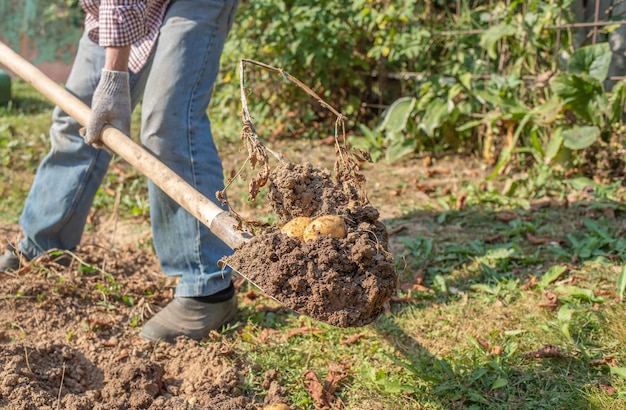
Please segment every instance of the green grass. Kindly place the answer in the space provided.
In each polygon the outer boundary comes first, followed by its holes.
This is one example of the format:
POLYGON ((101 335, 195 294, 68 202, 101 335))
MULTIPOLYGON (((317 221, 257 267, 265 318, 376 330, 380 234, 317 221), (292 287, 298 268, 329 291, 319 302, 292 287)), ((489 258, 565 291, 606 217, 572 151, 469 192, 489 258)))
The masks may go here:
MULTIPOLYGON (((619 299, 618 279, 622 273, 624 227, 613 219, 601 217, 581 229, 575 221, 581 210, 573 207, 567 210, 554 209, 526 212, 527 224, 514 220, 507 223, 496 222, 493 210, 477 209, 452 214, 427 237, 403 238, 406 245, 404 280, 408 282, 411 269, 425 270, 424 283, 431 291, 412 291, 410 303, 393 304, 391 314, 362 329, 341 330, 313 323, 324 331, 320 334, 305 334, 283 340, 286 334, 307 323, 302 319, 287 321, 280 315, 258 313, 254 308, 241 314, 248 322, 242 335, 234 338, 235 345, 259 370, 250 375, 249 388, 269 369, 278 369, 293 403, 304 408, 313 408, 302 382, 302 376, 307 369, 314 369, 321 380, 333 366, 349 366, 350 374, 338 392, 343 402, 349 409, 443 409, 456 408, 485 409, 585 409, 626 408, 626 341, 625 306, 619 299), (542 235, 576 238, 582 246, 529 245, 526 231, 542 235), (499 233, 509 240, 499 244, 485 244, 482 238, 499 233), (359 332, 363 336, 353 345, 342 345, 341 340, 359 332), (531 357, 549 346, 553 346, 552 355, 531 357), (275 329, 277 333, 266 341, 267 329, 275 329), (554 295, 557 304, 550 308, 548 295, 554 295), (574 257, 578 251, 579 263, 563 261, 574 257)), ((438 214, 432 211, 431 218, 436 219, 438 214)))
MULTIPOLYGON (((7 107, 0 108, 0 163, 3 171, 0 176, 0 221, 4 223, 16 223, 34 176, 37 166, 50 149, 48 132, 51 122, 53 105, 27 83, 17 80, 12 83, 13 99, 7 107)), ((111 168, 94 200, 95 214, 91 217, 96 218, 101 215, 106 218, 108 212, 114 209, 122 215, 139 217, 148 216, 149 205, 146 201, 147 195, 147 185, 146 178, 139 174, 117 156, 112 161, 111 168)), ((139 109, 133 113, 133 130, 139 130, 139 109)))
POLYGON ((47 142, 46 134, 50 124, 50 118, 52 106, 32 88, 19 81, 14 83, 14 90, 13 94, 19 96, 10 102, 8 106, 0 108, 0 165, 2 169, 0 176, 0 214, 3 221, 15 222, 19 216, 21 206, 27 194, 26 190, 32 181, 34 171, 46 150, 47 142))
MULTIPOLYGON (((410 226, 392 237, 404 300, 390 305, 390 311, 373 324, 359 329, 338 329, 286 312, 262 296, 252 301, 242 299, 239 325, 224 333, 250 370, 240 389, 260 400, 268 392, 263 377, 273 369, 290 403, 301 409, 315 409, 315 401, 307 389, 304 373, 313 370, 321 382, 340 373, 332 403, 346 409, 626 409, 626 309, 623 298, 626 285, 626 227, 624 223, 626 190, 619 184, 599 185, 583 180, 551 181, 549 188, 531 177, 514 192, 496 188, 496 183, 471 182, 461 187, 467 194, 465 207, 457 210, 459 191, 431 196, 431 202, 414 209, 403 208, 401 218, 385 221, 389 227, 410 226), (536 198, 548 195, 558 204, 550 207, 532 207, 536 198)), ((0 113, 0 159, 3 171, 0 177, 0 222, 16 222, 35 168, 46 151, 51 106, 24 84, 16 82, 16 104, 0 113)), ((132 221, 147 218, 145 179, 117 159, 95 200, 95 213, 108 217, 115 208, 119 218, 132 221)))

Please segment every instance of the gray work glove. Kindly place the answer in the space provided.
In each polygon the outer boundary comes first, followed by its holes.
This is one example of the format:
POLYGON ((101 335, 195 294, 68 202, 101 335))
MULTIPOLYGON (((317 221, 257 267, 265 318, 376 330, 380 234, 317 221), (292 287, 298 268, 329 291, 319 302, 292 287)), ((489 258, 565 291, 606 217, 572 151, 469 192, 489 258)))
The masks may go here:
POLYGON ((129 72, 103 70, 100 81, 93 95, 90 118, 84 136, 85 142, 98 148, 103 148, 104 145, 101 139, 101 135, 104 125, 108 124, 122 132, 126 135, 130 135, 131 111, 131 105, 129 81, 129 72))

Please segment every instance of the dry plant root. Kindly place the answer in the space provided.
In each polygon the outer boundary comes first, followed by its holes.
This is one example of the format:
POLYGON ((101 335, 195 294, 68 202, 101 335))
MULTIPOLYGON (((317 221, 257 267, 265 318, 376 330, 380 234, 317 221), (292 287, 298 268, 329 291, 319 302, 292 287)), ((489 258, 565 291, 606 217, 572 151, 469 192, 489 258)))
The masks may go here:
POLYGON ((244 131, 248 152, 247 162, 253 167, 260 164, 261 170, 249 185, 250 198, 254 199, 263 185, 267 184, 267 197, 282 226, 270 226, 257 232, 249 241, 223 260, 270 296, 290 309, 326 323, 341 327, 363 326, 372 322, 384 311, 384 305, 396 291, 397 277, 393 256, 388 250, 388 235, 376 209, 370 205, 364 187, 365 179, 359 171, 361 163, 370 159, 366 152, 352 150, 345 143, 344 117, 323 101, 307 87, 283 71, 260 63, 244 60, 241 67, 250 62, 278 71, 316 98, 337 116, 335 141, 337 158, 333 177, 330 171, 315 168, 309 163, 298 165, 284 161, 282 157, 268 150, 280 161, 276 168, 269 168, 268 158, 251 122, 242 84, 242 102, 244 109, 244 131), (337 136, 342 132, 341 145, 337 136))

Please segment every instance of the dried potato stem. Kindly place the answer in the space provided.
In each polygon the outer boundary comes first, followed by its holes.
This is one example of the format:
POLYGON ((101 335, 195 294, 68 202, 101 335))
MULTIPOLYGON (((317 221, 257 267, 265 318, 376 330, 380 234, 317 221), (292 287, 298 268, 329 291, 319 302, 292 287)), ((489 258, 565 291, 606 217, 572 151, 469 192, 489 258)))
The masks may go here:
POLYGON ((277 72, 300 88, 319 102, 324 107, 336 116, 335 127, 335 143, 339 148, 339 130, 341 130, 342 137, 341 139, 345 145, 346 140, 345 123, 346 117, 341 113, 325 101, 309 87, 283 69, 253 60, 247 59, 242 59, 240 63, 240 82, 244 120, 251 121, 247 103, 245 96, 244 78, 245 66, 248 63, 273 71, 277 72))
MULTIPOLYGON (((357 187, 361 187, 365 181, 364 176, 359 172, 360 164, 364 162, 372 162, 371 158, 367 152, 362 150, 353 151, 347 144, 345 121, 347 117, 333 107, 324 100, 308 86, 284 70, 270 65, 253 60, 246 59, 242 59, 240 65, 240 80, 244 121, 249 121, 251 124, 251 117, 249 113, 245 93, 244 81, 245 67, 247 63, 253 64, 263 68, 277 72, 300 88, 319 102, 324 107, 336 116, 334 134, 335 145, 338 159, 335 165, 335 172, 338 182, 343 183, 348 183, 353 182, 357 187)), ((368 203, 367 194, 363 188, 358 188, 356 194, 358 201, 362 203, 368 203)), ((252 127, 255 137, 258 138, 252 127)))
MULTIPOLYGON (((358 172, 360 163, 365 162, 364 157, 371 162, 368 153, 354 154, 347 143, 345 123, 347 117, 330 105, 309 87, 283 69, 253 60, 247 59, 240 59, 240 89, 242 109, 242 124, 241 138, 247 150, 248 155, 244 163, 233 177, 229 180, 224 189, 216 193, 216 197, 224 205, 228 204, 225 192, 232 183, 234 179, 240 175, 247 164, 253 169, 259 164, 261 168, 258 174, 249 183, 249 200, 254 201, 260 190, 268 181, 270 170, 267 154, 269 153, 279 160, 282 165, 286 163, 282 155, 270 149, 261 142, 252 120, 246 95, 248 91, 245 86, 245 69, 247 64, 252 64, 278 73, 303 90, 336 116, 334 127, 334 138, 338 159, 335 165, 335 170, 337 181, 344 184, 354 182, 360 187, 364 182, 364 177, 358 172)), ((356 188, 356 196, 361 203, 368 203, 367 196, 363 188, 356 188)), ((230 210, 241 223, 243 221, 229 205, 230 210)))
POLYGON ((245 61, 252 61, 250 60, 241 60, 240 65, 240 88, 243 118, 242 138, 245 136, 250 144, 257 145, 263 148, 277 158, 282 163, 286 162, 280 154, 273 151, 262 144, 254 126, 248 107, 244 82, 245 61))

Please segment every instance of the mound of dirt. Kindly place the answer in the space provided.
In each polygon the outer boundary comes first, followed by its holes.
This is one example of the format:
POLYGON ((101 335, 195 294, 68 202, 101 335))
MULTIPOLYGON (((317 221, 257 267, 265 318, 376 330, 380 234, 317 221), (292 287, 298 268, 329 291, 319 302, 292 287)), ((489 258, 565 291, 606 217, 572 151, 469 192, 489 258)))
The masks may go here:
MULTIPOLYGON (((72 257, 72 262, 67 269, 43 255, 14 272, 0 275, 0 408, 9 410, 44 409, 108 410, 113 409, 206 410, 255 410, 263 406, 253 398, 246 396, 241 388, 250 369, 245 357, 238 356, 228 338, 214 332, 204 344, 181 336, 174 344, 151 344, 138 336, 142 322, 172 298, 172 285, 164 287, 156 258, 152 252, 132 246, 109 251, 98 244, 101 238, 88 233, 72 257), (99 267, 106 267, 106 275, 99 267)), ((0 226, 0 237, 13 239, 20 236, 18 226, 0 226)))
POLYGON ((186 409, 211 409, 252 410, 258 408, 238 391, 237 384, 243 381, 244 374, 233 365, 228 363, 219 350, 219 345, 210 344, 205 347, 181 337, 177 345, 162 345, 149 357, 150 349, 138 349, 133 355, 123 354, 98 366, 78 349, 63 343, 42 342, 38 344, 21 343, 5 344, 0 352, 0 405, 6 409, 52 408, 56 402, 56 408, 73 409, 186 409))
POLYGON ((269 177, 269 187, 268 198, 281 223, 285 223, 298 216, 316 217, 329 214, 341 216, 347 224, 348 232, 344 239, 328 235, 304 242, 281 233, 279 227, 270 227, 257 234, 224 261, 273 298, 297 312, 338 327, 362 326, 373 322, 383 311, 384 305, 394 293, 397 285, 397 274, 392 256, 388 250, 388 238, 385 226, 378 219, 380 214, 361 197, 354 180, 346 180, 342 183, 334 182, 329 171, 315 168, 309 163, 298 165, 287 163, 273 169, 269 177))

